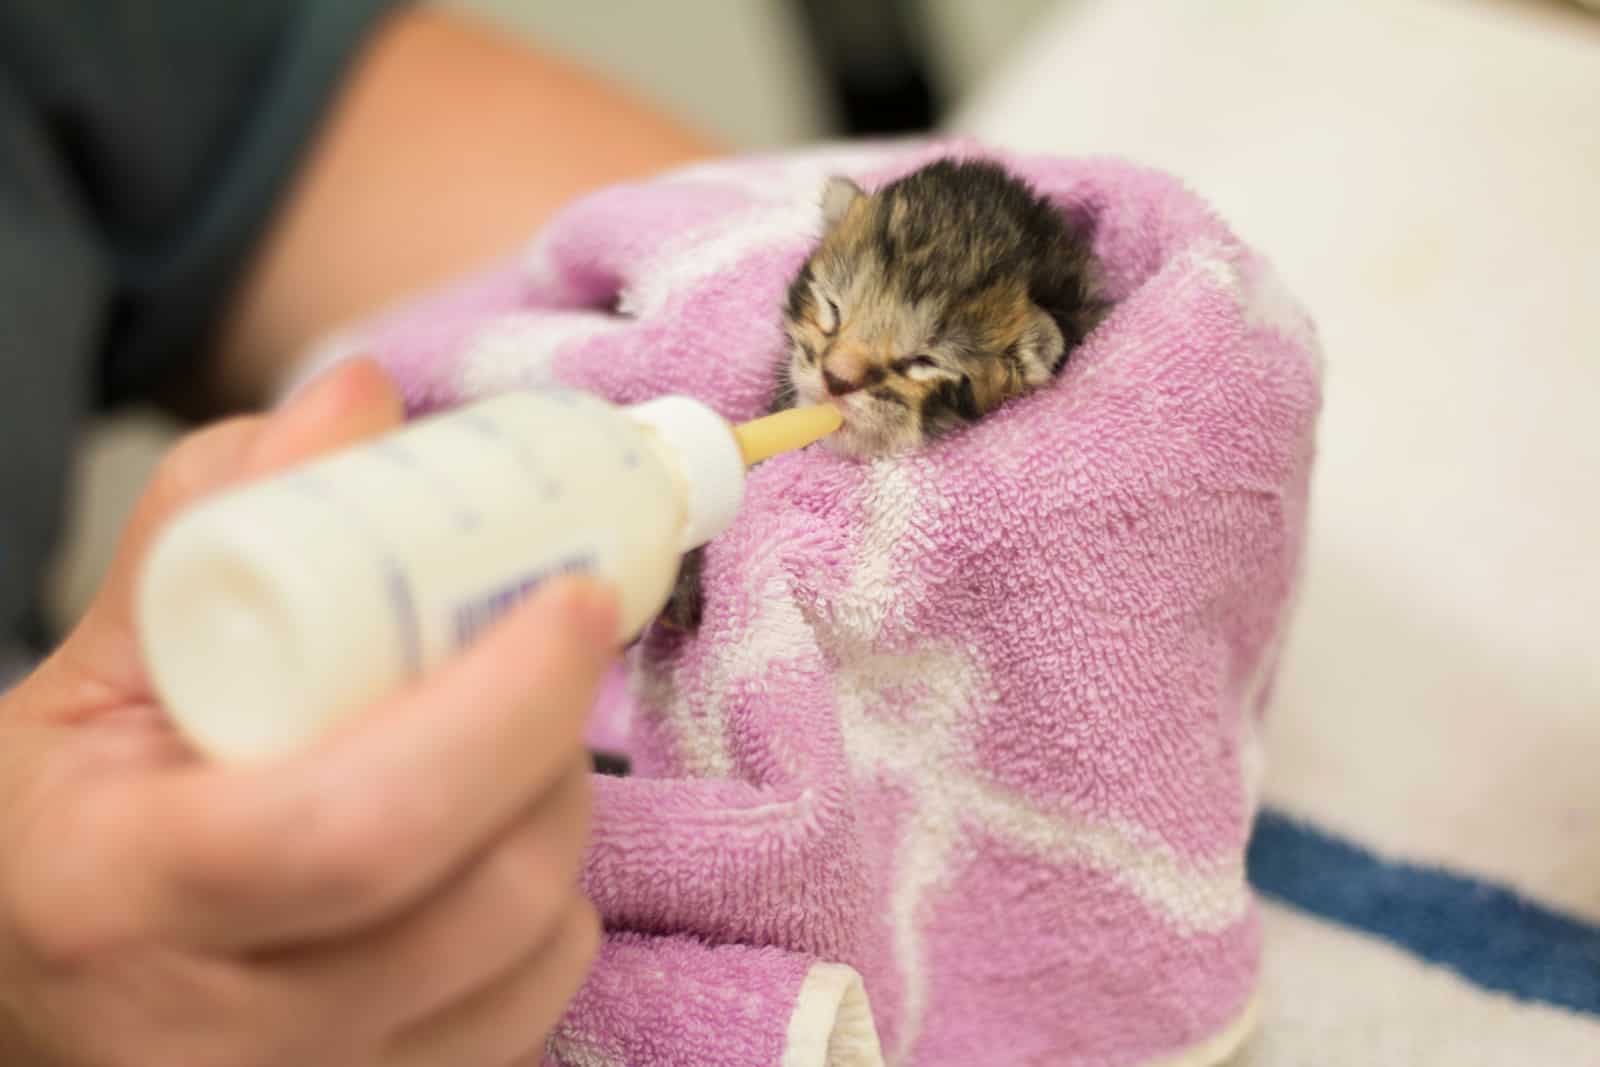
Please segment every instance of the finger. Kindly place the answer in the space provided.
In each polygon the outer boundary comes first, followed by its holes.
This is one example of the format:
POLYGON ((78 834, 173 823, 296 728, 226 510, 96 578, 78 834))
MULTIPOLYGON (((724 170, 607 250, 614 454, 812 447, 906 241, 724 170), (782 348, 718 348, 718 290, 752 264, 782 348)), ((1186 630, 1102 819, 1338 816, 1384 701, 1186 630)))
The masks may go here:
POLYGON ((592 906, 580 900, 560 926, 555 937, 518 970, 497 985, 425 1023, 400 1033, 391 1044, 389 1057, 379 1060, 386 1067, 451 1067, 458 1064, 516 1064, 545 1045, 545 1041, 584 982, 599 946, 600 925, 592 906))
POLYGON ((273 416, 265 432, 253 444, 242 477, 253 478, 299 464, 327 452, 350 445, 397 427, 404 421, 404 404, 394 382, 375 362, 357 358, 337 366, 316 380, 273 416))
POLYGON ((440 1012, 503 980, 553 935, 578 898, 578 876, 587 837, 590 809, 589 775, 581 765, 574 768, 543 802, 469 867, 465 874, 400 918, 369 933, 310 949, 272 954, 264 963, 273 979, 315 1001, 355 1006, 377 1037, 440 1012))
POLYGON ((147 810, 128 826, 152 860, 144 874, 151 907, 174 934, 211 947, 268 947, 352 934, 390 919, 452 878, 576 765, 587 764, 583 730, 611 656, 617 615, 614 595, 590 583, 569 578, 535 595, 495 626, 473 648, 308 751, 260 766, 199 765, 153 784, 147 810))

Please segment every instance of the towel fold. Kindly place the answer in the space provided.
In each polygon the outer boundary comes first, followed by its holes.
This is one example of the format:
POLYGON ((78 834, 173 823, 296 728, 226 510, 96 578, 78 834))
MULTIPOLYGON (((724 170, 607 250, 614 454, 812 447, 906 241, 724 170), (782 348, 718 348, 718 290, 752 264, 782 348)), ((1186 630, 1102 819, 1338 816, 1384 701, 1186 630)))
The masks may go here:
POLYGON ((687 937, 654 937, 617 931, 606 938, 591 978, 570 1008, 547 1053, 546 1063, 585 1067, 637 1065, 781 1064, 785 1067, 870 1067, 883 1062, 859 974, 845 966, 815 961, 780 949, 734 945, 710 945, 687 937))
POLYGON ((1320 389, 1316 333, 1265 262, 1173 178, 1120 161, 1009 157, 965 140, 840 146, 705 165, 595 194, 566 208, 517 260, 352 332, 319 362, 368 351, 392 368, 417 413, 506 389, 564 383, 625 403, 674 392, 701 397, 735 420, 763 410, 782 343, 778 312, 786 285, 817 239, 822 180, 838 171, 872 187, 943 155, 993 157, 1066 209, 1090 216, 1114 309, 1052 385, 913 455, 864 462, 818 448, 779 457, 752 471, 740 519, 704 553, 705 618, 695 635, 650 630, 601 704, 595 742, 628 752, 634 776, 598 779, 593 845, 584 880, 610 931, 599 965, 550 1048, 555 1063, 1211 1065, 1232 1052, 1253 1018, 1261 932, 1242 864, 1260 780, 1259 736, 1300 559, 1320 389))

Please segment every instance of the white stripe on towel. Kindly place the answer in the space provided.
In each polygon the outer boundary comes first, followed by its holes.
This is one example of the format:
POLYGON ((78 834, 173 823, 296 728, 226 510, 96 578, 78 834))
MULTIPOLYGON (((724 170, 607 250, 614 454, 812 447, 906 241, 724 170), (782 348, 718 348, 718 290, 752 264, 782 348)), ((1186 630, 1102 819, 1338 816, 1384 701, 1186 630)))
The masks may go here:
POLYGON ((551 369, 562 348, 631 325, 602 312, 582 310, 556 313, 545 309, 505 314, 492 319, 468 341, 461 356, 456 384, 458 397, 474 399, 513 389, 555 385, 551 369))
POLYGON ((789 1024, 781 1067, 883 1067, 884 1060, 866 992, 861 977, 853 968, 837 963, 814 963, 803 980, 789 1024))

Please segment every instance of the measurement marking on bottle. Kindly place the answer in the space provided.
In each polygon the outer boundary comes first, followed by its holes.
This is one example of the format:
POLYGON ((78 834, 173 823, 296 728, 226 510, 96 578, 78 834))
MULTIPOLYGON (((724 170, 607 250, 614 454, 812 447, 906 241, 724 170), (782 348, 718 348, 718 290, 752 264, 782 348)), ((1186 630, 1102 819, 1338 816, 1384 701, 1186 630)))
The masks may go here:
POLYGON ((403 664, 409 675, 417 676, 422 668, 420 625, 413 592, 408 578, 391 551, 386 547, 369 518, 355 505, 335 492, 319 477, 312 473, 302 472, 286 479, 289 486, 343 512, 378 547, 377 562, 393 616, 398 626, 403 664))
POLYGON ((446 478, 419 461, 415 454, 396 440, 390 439, 378 443, 373 451, 397 464, 422 475, 445 496, 452 498, 452 519, 457 528, 464 532, 475 532, 481 525, 482 520, 479 511, 466 502, 455 485, 446 478))
POLYGON ((404 573, 391 557, 385 556, 383 560, 386 590, 390 599, 391 607, 400 623, 402 638, 402 655, 408 672, 414 676, 421 673, 422 665, 420 642, 420 625, 414 597, 409 582, 404 573))
POLYGON ((541 464, 524 442, 504 434, 494 422, 474 413, 471 417, 462 419, 462 424, 505 448, 529 476, 538 483, 542 494, 546 500, 559 499, 563 492, 563 486, 559 481, 549 478, 541 464))

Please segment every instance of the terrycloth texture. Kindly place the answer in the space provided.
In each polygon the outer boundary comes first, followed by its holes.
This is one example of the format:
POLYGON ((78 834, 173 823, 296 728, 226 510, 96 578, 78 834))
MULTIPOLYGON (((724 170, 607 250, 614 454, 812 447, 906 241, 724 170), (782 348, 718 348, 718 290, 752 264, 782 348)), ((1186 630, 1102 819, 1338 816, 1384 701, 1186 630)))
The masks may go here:
MULTIPOLYGON (((778 458, 752 473, 741 518, 705 555, 706 617, 693 639, 650 633, 628 661, 633 705, 608 704, 601 721, 628 746, 638 778, 598 780, 594 846, 585 879, 613 934, 600 967, 551 1047, 559 1063, 1136 1064, 1217 1062, 1247 1032, 1258 973, 1260 925, 1243 873, 1259 768, 1257 739, 1299 559, 1319 392, 1314 331, 1265 264, 1173 179, 1120 162, 998 158, 1069 210, 1092 217, 1116 307, 1053 386, 914 456, 864 463, 818 449, 778 458), (799 984, 839 963, 862 975, 881 1047, 827 1022, 859 1055, 804 1059, 799 984), (663 974, 683 998, 657 994, 663 974)), ((758 414, 771 392, 782 291, 816 238, 821 179, 839 169, 872 186, 939 155, 981 151, 953 143, 884 145, 724 163, 601 193, 570 207, 541 234, 524 260, 343 340, 334 354, 368 350, 396 370, 414 410, 430 410, 503 389, 563 382, 627 403, 674 391, 706 398, 732 419, 758 414)))
POLYGON ((796 953, 738 945, 711 946, 689 937, 660 938, 614 931, 607 936, 592 975, 569 1011, 567 1022, 550 1043, 546 1063, 575 1065, 734 1064, 874 1064, 882 1062, 861 980, 852 969, 836 964, 818 964, 796 953))
POLYGON ((1293 290, 1312 304, 1330 360, 1305 576, 1277 684, 1263 801, 1249 866, 1264 907, 1267 946, 1261 1038, 1241 1067, 1600 1066, 1600 665, 1594 630, 1600 611, 1600 442, 1593 415, 1600 388, 1600 122, 1600 20, 1559 5, 1360 0, 1331 4, 1192 4, 1184 0, 1075 0, 1041 21, 969 104, 962 128, 1027 152, 1060 153, 1091 145, 1178 172, 1218 206, 1236 232, 1261 238, 1293 290))

